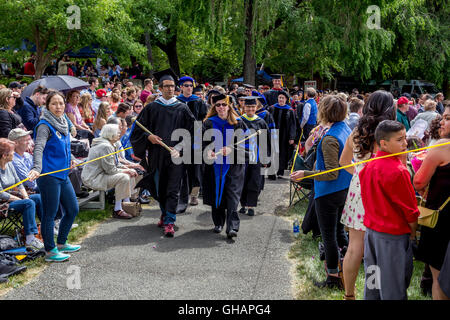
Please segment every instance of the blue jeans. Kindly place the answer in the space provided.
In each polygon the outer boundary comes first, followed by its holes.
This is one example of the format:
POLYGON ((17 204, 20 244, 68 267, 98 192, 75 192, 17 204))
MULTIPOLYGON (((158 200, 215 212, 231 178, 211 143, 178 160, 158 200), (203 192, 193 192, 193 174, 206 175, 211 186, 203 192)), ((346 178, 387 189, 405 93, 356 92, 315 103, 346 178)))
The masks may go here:
POLYGON ((47 175, 39 178, 37 181, 41 194, 43 213, 41 224, 41 231, 44 242, 45 248, 47 252, 55 248, 54 237, 54 222, 59 206, 62 206, 65 212, 60 224, 57 242, 59 244, 65 244, 72 225, 79 210, 78 203, 74 189, 68 177, 64 180, 47 175))
POLYGON ((22 214, 25 233, 25 235, 33 235, 38 234, 38 230, 36 222, 36 214, 38 211, 38 217, 42 212, 42 208, 40 195, 36 194, 30 196, 30 199, 26 199, 13 201, 9 203, 9 208, 14 210, 22 214))

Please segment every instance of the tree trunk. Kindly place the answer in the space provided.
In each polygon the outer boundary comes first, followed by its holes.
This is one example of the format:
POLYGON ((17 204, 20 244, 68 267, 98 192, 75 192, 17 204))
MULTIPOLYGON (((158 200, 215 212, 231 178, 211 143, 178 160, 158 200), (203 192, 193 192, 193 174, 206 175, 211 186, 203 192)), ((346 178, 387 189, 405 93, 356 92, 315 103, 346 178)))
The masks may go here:
POLYGON ((254 44, 253 37, 253 30, 254 8, 254 0, 244 0, 245 13, 246 19, 245 23, 246 27, 245 34, 245 41, 244 62, 243 60, 244 68, 244 82, 252 85, 256 85, 256 60, 253 53, 253 48, 254 44))
POLYGON ((149 32, 145 32, 145 44, 147 48, 147 58, 149 63, 153 68, 153 57, 152 52, 151 41, 149 32))
POLYGON ((175 73, 178 77, 180 74, 179 60, 178 58, 177 49, 176 44, 177 46, 177 37, 175 34, 166 45, 159 42, 155 44, 167 55, 169 62, 170 67, 175 73))

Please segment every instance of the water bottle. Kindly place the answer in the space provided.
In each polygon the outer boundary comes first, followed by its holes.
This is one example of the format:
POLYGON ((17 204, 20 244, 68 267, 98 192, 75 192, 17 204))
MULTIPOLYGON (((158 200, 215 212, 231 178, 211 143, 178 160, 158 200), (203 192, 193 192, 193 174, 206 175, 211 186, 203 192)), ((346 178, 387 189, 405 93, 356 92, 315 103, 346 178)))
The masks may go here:
POLYGON ((297 237, 298 236, 300 231, 299 228, 300 230, 300 225, 298 220, 297 217, 293 223, 293 232, 295 237, 297 237))

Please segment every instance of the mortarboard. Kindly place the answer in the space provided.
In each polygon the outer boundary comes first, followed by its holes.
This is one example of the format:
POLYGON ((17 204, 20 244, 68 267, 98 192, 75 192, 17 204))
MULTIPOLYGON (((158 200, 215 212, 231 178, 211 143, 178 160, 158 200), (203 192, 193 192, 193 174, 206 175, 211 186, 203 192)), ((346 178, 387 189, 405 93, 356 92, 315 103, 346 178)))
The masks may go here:
POLYGON ((170 68, 157 72, 153 73, 153 75, 160 85, 161 83, 162 85, 162 81, 167 80, 172 80, 176 82, 178 79, 178 78, 174 71, 170 68))
POLYGON ((244 98, 245 102, 245 105, 257 105, 257 97, 253 96, 248 96, 244 98))
POLYGON ((288 101, 290 97, 289 96, 287 92, 283 90, 282 90, 280 91, 279 92, 278 97, 280 95, 284 95, 288 101))
POLYGON ((227 98, 228 97, 224 94, 220 93, 218 95, 214 95, 211 99, 212 103, 214 104, 218 101, 222 100, 226 100, 227 98))
POLYGON ((196 86, 193 90, 194 95, 196 93, 203 93, 201 86, 196 86))
POLYGON ((283 74, 273 74, 271 75, 272 79, 283 79, 281 78, 285 75, 283 74))
POLYGON ((243 86, 246 88, 250 89, 254 89, 255 87, 253 85, 249 84, 244 84, 243 86))

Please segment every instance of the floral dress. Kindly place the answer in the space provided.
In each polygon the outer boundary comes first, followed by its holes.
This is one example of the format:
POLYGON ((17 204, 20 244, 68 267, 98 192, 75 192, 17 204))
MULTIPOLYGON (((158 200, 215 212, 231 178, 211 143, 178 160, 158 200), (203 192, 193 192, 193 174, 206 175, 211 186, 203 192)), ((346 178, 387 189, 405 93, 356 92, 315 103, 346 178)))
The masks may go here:
MULTIPOLYGON (((365 214, 364 207, 362 202, 361 193, 359 174, 366 164, 360 164, 354 167, 354 172, 349 188, 341 219, 341 223, 346 226, 353 229, 360 231, 365 231, 366 229, 363 223, 365 214)), ((355 152, 352 157, 358 161, 366 160, 374 156, 369 153, 362 158, 358 158, 355 152)))

